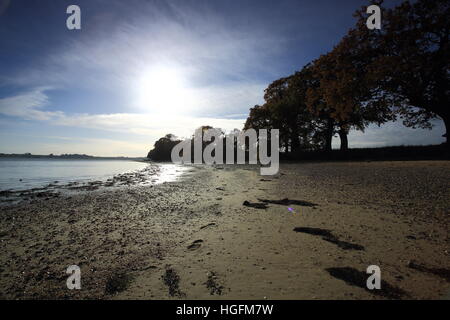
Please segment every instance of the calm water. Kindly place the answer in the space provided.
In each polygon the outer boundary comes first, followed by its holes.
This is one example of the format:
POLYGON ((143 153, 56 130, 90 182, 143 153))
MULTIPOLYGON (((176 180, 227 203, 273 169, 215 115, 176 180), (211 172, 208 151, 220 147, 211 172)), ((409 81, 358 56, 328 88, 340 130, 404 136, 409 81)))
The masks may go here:
POLYGON ((135 161, 117 160, 65 160, 33 159, 0 159, 0 190, 21 190, 42 187, 51 183, 64 184, 77 181, 78 182, 96 180, 105 180, 117 174, 144 169, 149 164, 135 161))

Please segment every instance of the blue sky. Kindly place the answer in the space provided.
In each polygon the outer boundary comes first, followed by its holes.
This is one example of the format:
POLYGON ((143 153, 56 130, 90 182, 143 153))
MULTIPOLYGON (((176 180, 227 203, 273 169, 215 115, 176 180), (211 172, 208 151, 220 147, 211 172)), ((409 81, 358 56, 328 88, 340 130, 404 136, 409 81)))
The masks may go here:
MULTIPOLYGON (((30 152, 36 154, 85 153, 95 155, 145 156, 155 140, 167 133, 173 133, 182 137, 189 136, 197 126, 209 124, 227 130, 242 127, 250 107, 263 102, 263 89, 274 80, 292 73, 320 55, 330 50, 354 23, 353 11, 369 2, 360 0, 266 1, 184 0, 180 1, 56 0, 27 1, 23 0, 0 0, 0 153, 19 153, 30 152), (66 7, 75 3, 81 7, 81 30, 67 30, 66 25, 66 7)), ((380 127, 369 127, 364 134, 357 132, 350 133, 350 147, 442 143, 444 130, 440 120, 432 131, 407 129, 397 122, 380 127)), ((333 141, 337 147, 339 140, 333 141)))

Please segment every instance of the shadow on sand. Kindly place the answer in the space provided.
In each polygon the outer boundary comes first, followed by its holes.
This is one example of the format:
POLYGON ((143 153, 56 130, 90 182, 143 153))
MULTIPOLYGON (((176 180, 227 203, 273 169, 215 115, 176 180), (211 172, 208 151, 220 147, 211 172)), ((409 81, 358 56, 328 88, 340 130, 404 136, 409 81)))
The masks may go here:
POLYGON ((344 241, 339 240, 336 236, 332 234, 330 230, 317 228, 303 227, 294 228, 294 231, 297 232, 305 233, 318 236, 322 236, 322 239, 328 242, 332 243, 345 250, 365 250, 364 246, 344 241))
POLYGON ((272 200, 262 199, 258 199, 260 202, 273 204, 284 205, 286 206, 291 205, 296 205, 310 207, 314 207, 318 205, 316 204, 311 202, 300 200, 291 200, 287 198, 283 198, 285 199, 277 200, 272 200))
POLYGON ((371 293, 377 295, 390 299, 400 299, 403 297, 408 296, 406 292, 399 288, 393 286, 381 279, 381 289, 368 290, 366 282, 369 275, 356 269, 349 267, 338 267, 336 268, 329 268, 325 269, 329 274, 335 278, 339 279, 352 286, 356 286, 366 290, 371 293))

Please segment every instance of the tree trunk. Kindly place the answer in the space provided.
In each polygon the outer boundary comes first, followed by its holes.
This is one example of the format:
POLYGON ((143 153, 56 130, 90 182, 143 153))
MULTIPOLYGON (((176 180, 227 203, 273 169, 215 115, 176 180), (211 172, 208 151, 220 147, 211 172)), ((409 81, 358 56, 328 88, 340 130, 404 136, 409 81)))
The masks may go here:
POLYGON ((290 144, 289 142, 289 138, 287 135, 284 140, 285 155, 286 154, 290 153, 289 152, 289 148, 290 144))
POLYGON ((348 133, 346 129, 340 128, 339 133, 340 140, 341 142, 340 146, 340 150, 345 152, 348 151, 348 133))
POLYGON ((442 116, 445 126, 446 130, 446 133, 442 136, 446 138, 446 142, 447 148, 450 148, 450 142, 449 138, 450 128, 450 115, 444 115, 446 116, 442 116))
POLYGON ((294 132, 291 136, 291 152, 293 153, 297 152, 300 148, 300 141, 298 132, 294 132))
POLYGON ((326 138, 325 147, 325 151, 330 152, 332 151, 332 142, 334 127, 334 119, 330 118, 328 120, 326 132, 326 138))

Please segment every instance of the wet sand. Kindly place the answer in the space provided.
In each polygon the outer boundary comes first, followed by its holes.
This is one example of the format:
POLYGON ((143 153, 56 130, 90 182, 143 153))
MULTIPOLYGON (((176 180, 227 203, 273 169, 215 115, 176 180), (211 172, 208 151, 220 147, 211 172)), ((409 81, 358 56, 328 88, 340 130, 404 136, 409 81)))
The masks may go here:
POLYGON ((105 188, 73 195, 44 199, 1 208, 0 221, 0 298, 7 299, 231 299, 440 299, 449 294, 449 260, 450 161, 419 161, 415 162, 371 162, 282 164, 279 175, 262 177, 256 168, 234 167, 192 167, 180 181, 151 186, 125 186, 119 189, 105 188), (381 267, 382 290, 365 290, 366 269, 370 264, 381 267), (67 290, 65 269, 70 265, 80 265, 82 290, 67 290))

